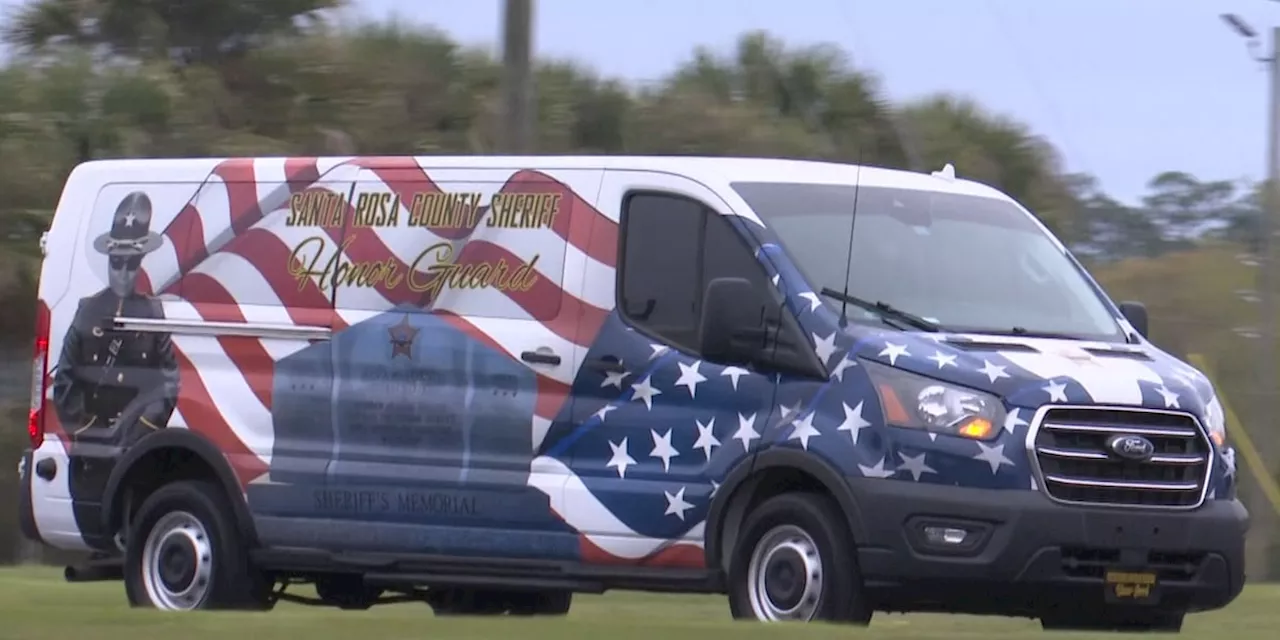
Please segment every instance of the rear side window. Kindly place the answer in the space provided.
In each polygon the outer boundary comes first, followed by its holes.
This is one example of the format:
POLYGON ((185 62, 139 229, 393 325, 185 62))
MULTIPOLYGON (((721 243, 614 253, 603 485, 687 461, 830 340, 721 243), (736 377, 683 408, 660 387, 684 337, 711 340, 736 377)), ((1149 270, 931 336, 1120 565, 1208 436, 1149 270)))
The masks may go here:
POLYGON ((308 312, 327 311, 332 306, 332 288, 326 277, 338 259, 337 242, 342 232, 343 215, 353 182, 340 180, 324 180, 302 184, 279 182, 228 181, 212 180, 202 185, 173 221, 172 228, 186 231, 175 266, 180 296, 199 306, 206 320, 240 321, 241 307, 258 306, 289 309, 295 321, 310 321, 308 312))
POLYGON ((770 285, 763 269, 744 240, 726 218, 694 200, 673 194, 637 193, 625 200, 622 221, 623 242, 618 291, 620 312, 627 322, 655 338, 688 351, 699 352, 698 329, 706 283, 717 277, 744 277, 763 290, 770 285))
POLYGON ((698 292, 699 248, 704 215, 703 206, 694 201, 669 195, 639 194, 628 199, 622 225, 624 239, 620 294, 621 313, 634 325, 646 329, 650 334, 689 349, 695 348, 698 319, 698 292))

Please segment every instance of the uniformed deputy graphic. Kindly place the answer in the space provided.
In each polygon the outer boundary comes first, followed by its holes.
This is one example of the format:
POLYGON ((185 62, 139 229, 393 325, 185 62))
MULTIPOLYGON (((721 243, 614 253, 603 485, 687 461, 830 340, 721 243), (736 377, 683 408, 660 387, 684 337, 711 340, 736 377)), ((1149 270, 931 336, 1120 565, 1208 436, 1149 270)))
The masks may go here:
MULTIPOLYGON (((74 502, 98 502, 111 469, 110 458, 148 432, 166 426, 177 401, 179 374, 171 340, 167 333, 121 331, 114 328, 114 317, 154 319, 164 318, 160 301, 136 291, 136 280, 143 257, 163 245, 163 237, 151 231, 152 206, 149 197, 140 191, 128 194, 115 210, 110 231, 95 239, 94 248, 108 258, 108 287, 81 300, 73 321, 65 337, 53 381, 53 402, 64 429, 71 437, 70 488, 74 502)), ((97 514, 82 514, 78 504, 75 515, 83 533, 87 527, 97 530, 96 522, 82 522, 82 518, 97 518, 97 514)))

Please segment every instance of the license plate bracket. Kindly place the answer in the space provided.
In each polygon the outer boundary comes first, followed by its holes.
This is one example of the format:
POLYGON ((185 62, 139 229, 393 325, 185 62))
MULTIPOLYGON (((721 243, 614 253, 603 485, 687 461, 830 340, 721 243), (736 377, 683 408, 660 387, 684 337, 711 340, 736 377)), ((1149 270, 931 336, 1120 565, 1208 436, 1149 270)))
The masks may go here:
POLYGON ((1105 599, 1108 604, 1147 605, 1156 604, 1159 600, 1159 582, 1156 573, 1147 571, 1105 570, 1104 575, 1105 599))

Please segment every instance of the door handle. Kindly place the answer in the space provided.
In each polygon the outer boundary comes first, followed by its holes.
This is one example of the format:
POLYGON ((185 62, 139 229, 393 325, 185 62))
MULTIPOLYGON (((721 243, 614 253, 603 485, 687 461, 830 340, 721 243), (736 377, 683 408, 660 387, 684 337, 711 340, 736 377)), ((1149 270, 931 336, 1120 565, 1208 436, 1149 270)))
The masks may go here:
POLYGON ((521 353, 521 360, 529 363, 555 365, 560 365, 561 359, 557 354, 535 351, 525 351, 521 353))
POLYGON ((584 363, 589 369, 602 372, 620 373, 626 371, 620 360, 612 356, 607 355, 589 361, 584 363))

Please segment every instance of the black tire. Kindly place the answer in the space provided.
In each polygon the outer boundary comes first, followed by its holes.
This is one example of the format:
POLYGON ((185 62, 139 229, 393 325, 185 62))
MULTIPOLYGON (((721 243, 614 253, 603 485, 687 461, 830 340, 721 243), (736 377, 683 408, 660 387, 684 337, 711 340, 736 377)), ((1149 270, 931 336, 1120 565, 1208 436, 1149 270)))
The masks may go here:
POLYGON ((1184 612, 1154 609, 1136 608, 1125 609, 1096 607, 1098 608, 1057 611, 1041 616, 1041 629, 1056 631, 1140 632, 1179 633, 1185 616, 1184 612))
POLYGON ((155 491, 144 501, 130 527, 124 560, 124 579, 128 600, 132 606, 176 610, 263 610, 271 608, 271 584, 265 575, 252 566, 247 545, 236 526, 229 503, 220 487, 206 481, 182 481, 166 485, 155 491), (171 595, 186 588, 167 587, 162 572, 175 585, 195 586, 188 598, 171 595), (164 572, 159 570, 160 558, 168 558, 184 570, 164 572), (156 568, 154 579, 149 579, 143 575, 156 568), (172 541, 167 544, 156 544, 167 537, 172 541), (148 582, 158 586, 149 590, 148 582))
MULTIPOLYGON (((862 579, 857 567, 853 539, 836 505, 827 497, 811 493, 787 493, 769 499, 752 509, 746 518, 739 538, 734 545, 728 574, 730 610, 734 618, 761 620, 784 619, 837 622, 864 626, 869 624, 873 612, 863 594, 862 579), (797 610, 810 610, 811 614, 790 618, 762 615, 753 604, 755 592, 767 602, 758 606, 767 607, 773 600, 751 584, 765 571, 752 567, 753 557, 761 545, 791 549, 781 553, 793 560, 772 565, 782 572, 790 565, 793 575, 803 570, 806 575, 805 585, 814 584, 814 591, 804 598, 798 598, 797 610), (822 579, 811 582, 815 565, 822 579), (808 565, 796 565, 802 556, 808 559, 808 565), (779 535, 780 542, 775 544, 769 541, 779 535), (798 546, 790 540, 804 540, 798 546)), ((783 599, 783 604, 790 604, 785 594, 775 594, 783 599)), ((798 595, 793 588, 790 596, 804 595, 803 590, 798 595)))

